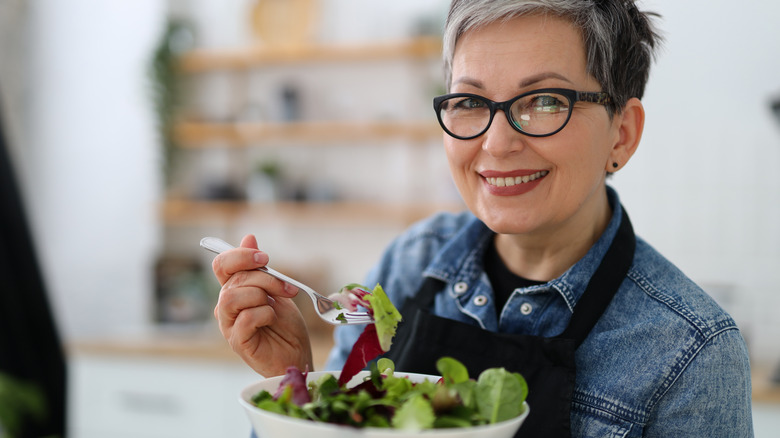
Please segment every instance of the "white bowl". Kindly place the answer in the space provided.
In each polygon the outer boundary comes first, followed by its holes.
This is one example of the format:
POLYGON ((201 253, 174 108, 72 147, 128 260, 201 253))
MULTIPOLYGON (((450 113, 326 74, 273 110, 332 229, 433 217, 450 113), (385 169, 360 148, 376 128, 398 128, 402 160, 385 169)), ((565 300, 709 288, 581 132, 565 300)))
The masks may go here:
MULTIPOLYGON (((372 428, 356 428, 293 418, 259 409, 251 403, 252 397, 263 389, 273 394, 276 390, 283 376, 278 376, 251 384, 242 391, 239 400, 240 404, 244 407, 254 430, 259 438, 395 438, 418 437, 445 438, 512 438, 529 413, 529 406, 524 402, 524 412, 519 416, 509 420, 495 424, 460 428, 432 429, 416 432, 411 432, 394 429, 372 428)), ((408 376, 414 383, 426 380, 439 381, 439 376, 395 372, 396 376, 408 376)), ((325 374, 332 374, 338 378, 339 372, 321 372, 308 372, 307 381, 315 381, 325 374)), ((369 372, 363 370, 347 384, 352 386, 362 382, 369 372)))

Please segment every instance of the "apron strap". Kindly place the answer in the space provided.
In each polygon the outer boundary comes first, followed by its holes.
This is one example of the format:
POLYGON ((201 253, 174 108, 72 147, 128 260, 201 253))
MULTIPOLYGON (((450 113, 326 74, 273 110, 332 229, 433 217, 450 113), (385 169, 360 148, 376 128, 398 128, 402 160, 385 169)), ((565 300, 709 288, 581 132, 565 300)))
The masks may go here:
POLYGON ((632 226, 625 209, 623 209, 620 226, 609 248, 597 270, 592 276, 582 296, 576 305, 570 321, 567 327, 557 338, 573 339, 577 347, 582 343, 606 309, 625 278, 632 263, 635 250, 636 242, 632 226))
MULTIPOLYGON (((436 295, 441 292, 446 284, 446 281, 433 277, 424 277, 423 282, 416 294, 410 297, 403 303, 402 310, 409 308, 430 309, 433 305, 436 295)), ((403 324, 404 320, 400 323, 403 324)), ((401 313, 404 314, 403 310, 401 313)))
MULTIPOLYGON (((632 263, 636 244, 634 231, 625 209, 623 209, 619 228, 608 250, 598 268, 591 278, 582 296, 576 305, 570 321, 566 329, 554 338, 563 339, 571 339, 575 341, 575 349, 582 343, 606 309, 625 278, 632 263)), ((414 305, 422 309, 430 309, 436 296, 442 289, 445 281, 431 277, 426 277, 417 294, 408 299, 410 305, 414 305)))

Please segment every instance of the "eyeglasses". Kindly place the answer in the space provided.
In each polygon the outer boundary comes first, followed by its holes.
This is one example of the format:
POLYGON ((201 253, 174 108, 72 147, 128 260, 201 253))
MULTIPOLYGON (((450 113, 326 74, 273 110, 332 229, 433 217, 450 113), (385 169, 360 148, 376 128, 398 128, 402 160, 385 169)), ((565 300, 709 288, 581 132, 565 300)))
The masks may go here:
POLYGON ((611 103, 611 97, 605 92, 586 92, 557 88, 545 88, 524 93, 504 102, 496 102, 476 94, 464 93, 448 94, 434 98, 433 103, 440 124, 446 133, 457 139, 467 140, 482 136, 489 128, 497 110, 502 110, 510 124, 517 132, 534 137, 543 137, 550 136, 562 130, 570 120, 573 106, 578 101, 588 102, 604 105, 611 103))

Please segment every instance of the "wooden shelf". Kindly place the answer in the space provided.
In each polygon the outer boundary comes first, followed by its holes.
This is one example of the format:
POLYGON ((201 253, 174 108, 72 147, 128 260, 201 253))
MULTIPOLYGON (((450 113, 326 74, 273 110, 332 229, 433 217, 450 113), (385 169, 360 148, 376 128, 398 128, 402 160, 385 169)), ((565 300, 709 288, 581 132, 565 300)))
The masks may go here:
POLYGON ((376 122, 302 122, 280 123, 237 123, 181 122, 176 125, 174 133, 177 143, 184 147, 203 147, 218 142, 226 146, 241 147, 253 144, 262 144, 271 141, 298 141, 322 144, 337 142, 341 144, 365 140, 401 138, 414 142, 441 138, 442 132, 437 123, 429 121, 378 121, 376 122))
POLYGON ((273 221, 299 225, 328 225, 349 226, 359 224, 371 225, 373 224, 405 226, 439 211, 460 211, 465 208, 459 203, 444 204, 417 203, 413 204, 357 202, 321 202, 317 203, 305 202, 252 203, 241 201, 167 200, 161 207, 161 212, 164 222, 169 225, 206 225, 218 223, 229 223, 242 219, 273 221))
POLYGON ((427 58, 439 56, 442 48, 440 38, 427 37, 395 42, 358 45, 338 45, 318 44, 261 46, 230 50, 212 50, 200 49, 183 54, 179 62, 179 67, 182 72, 191 73, 219 70, 243 70, 258 66, 280 65, 310 62, 323 62, 366 61, 403 58, 427 58))

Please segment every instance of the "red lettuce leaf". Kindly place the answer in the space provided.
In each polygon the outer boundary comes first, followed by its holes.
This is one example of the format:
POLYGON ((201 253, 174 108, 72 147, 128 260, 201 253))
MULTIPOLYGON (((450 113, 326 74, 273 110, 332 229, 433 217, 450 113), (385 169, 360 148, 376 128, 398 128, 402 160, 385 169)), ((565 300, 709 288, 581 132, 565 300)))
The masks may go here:
POLYGON ((346 286, 345 286, 337 293, 330 295, 328 298, 339 303, 344 309, 354 313, 359 307, 365 307, 369 314, 373 315, 373 311, 369 303, 366 298, 370 293, 362 286, 355 284, 351 284, 346 286))
POLYGON ((355 343, 343 367, 338 381, 339 385, 345 385, 353 377, 363 369, 372 360, 384 353, 380 345, 375 324, 368 324, 355 343))
POLYGON ((311 401, 306 382, 306 373, 302 373, 297 367, 293 366, 287 368, 284 378, 282 379, 276 392, 273 397, 275 401, 284 394, 285 390, 288 386, 291 388, 291 401, 297 405, 300 406, 311 401))

